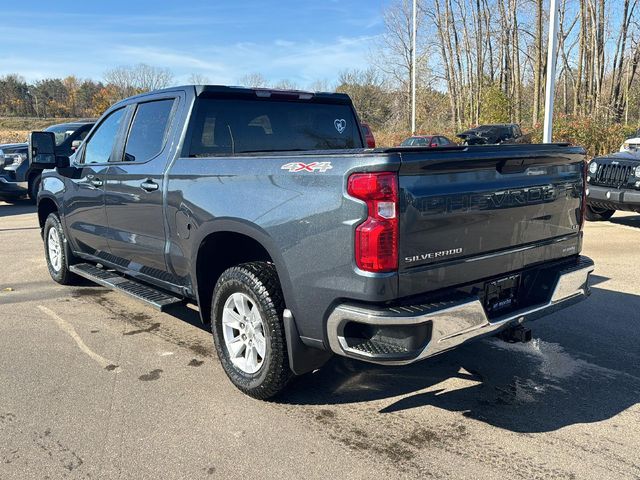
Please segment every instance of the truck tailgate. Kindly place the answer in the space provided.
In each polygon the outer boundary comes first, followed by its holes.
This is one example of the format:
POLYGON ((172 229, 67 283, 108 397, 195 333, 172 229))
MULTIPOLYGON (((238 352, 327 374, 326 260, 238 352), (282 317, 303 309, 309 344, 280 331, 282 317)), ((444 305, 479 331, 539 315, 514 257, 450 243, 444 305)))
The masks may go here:
POLYGON ((558 145, 502 145, 445 149, 399 151, 401 158, 399 177, 400 197, 400 226, 399 249, 400 295, 406 296, 495 276, 522 268, 532 264, 577 254, 581 245, 580 231, 584 162, 584 151, 580 148, 558 145))

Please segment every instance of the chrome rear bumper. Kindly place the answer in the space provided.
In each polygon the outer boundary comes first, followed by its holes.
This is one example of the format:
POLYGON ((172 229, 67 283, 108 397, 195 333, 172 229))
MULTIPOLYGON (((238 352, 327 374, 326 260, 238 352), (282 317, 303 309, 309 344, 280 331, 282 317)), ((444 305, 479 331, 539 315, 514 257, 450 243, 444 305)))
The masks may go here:
POLYGON ((594 270, 594 262, 586 257, 580 257, 576 263, 559 271, 556 283, 547 302, 539 305, 513 312, 503 317, 489 319, 479 297, 466 297, 436 303, 387 308, 365 307, 354 304, 341 304, 334 309, 327 321, 328 340, 332 351, 337 354, 376 363, 396 365, 409 364, 446 351, 472 339, 494 333, 511 325, 538 318, 582 300, 589 295, 588 277, 594 270), (390 334, 394 338, 381 339, 354 345, 345 333, 345 327, 352 322, 381 329, 391 332, 401 328, 405 336, 415 326, 416 335, 424 336, 423 340, 413 341, 404 339, 405 346, 400 348, 395 340, 403 335, 390 334), (405 347, 413 342, 413 347, 405 347))

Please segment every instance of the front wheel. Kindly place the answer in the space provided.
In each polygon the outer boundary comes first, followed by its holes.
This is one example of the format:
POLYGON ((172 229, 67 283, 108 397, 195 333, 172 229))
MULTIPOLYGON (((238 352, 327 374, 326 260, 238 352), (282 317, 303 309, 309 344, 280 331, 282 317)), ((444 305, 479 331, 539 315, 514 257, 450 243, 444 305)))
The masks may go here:
POLYGON ((70 271, 69 266, 72 265, 75 259, 70 251, 60 220, 57 214, 53 213, 47 217, 44 228, 44 237, 45 255, 48 268, 50 275, 54 281, 63 285, 68 285, 75 284, 78 278, 75 274, 70 271))
POLYGON ((267 262, 250 262, 230 268, 223 273, 217 282, 214 290, 212 302, 212 330, 216 350, 226 374, 234 385, 247 395, 259 399, 267 399, 274 396, 283 390, 293 375, 289 365, 282 315, 285 307, 282 292, 274 265, 267 262))
POLYGON ((585 217, 587 221, 604 221, 608 220, 612 217, 616 210, 603 209, 591 206, 592 205, 587 205, 585 211, 585 217))

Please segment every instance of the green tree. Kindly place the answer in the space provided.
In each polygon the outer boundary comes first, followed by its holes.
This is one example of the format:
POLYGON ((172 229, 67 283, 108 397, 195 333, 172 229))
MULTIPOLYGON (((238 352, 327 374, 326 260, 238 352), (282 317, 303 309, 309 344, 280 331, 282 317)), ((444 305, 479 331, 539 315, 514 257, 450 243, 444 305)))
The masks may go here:
POLYGON ((508 97, 500 87, 499 85, 494 84, 483 89, 481 100, 480 123, 510 123, 510 118, 511 104, 508 97))

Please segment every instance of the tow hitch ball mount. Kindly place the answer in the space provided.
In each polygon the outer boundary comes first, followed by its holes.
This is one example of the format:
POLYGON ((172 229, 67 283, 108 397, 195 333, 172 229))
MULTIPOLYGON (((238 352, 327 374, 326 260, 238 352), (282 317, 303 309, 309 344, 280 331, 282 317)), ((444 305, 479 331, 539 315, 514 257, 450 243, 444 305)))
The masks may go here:
POLYGON ((509 343, 524 343, 528 342, 532 340, 532 333, 530 329, 520 325, 517 326, 508 328, 499 333, 498 336, 501 339, 509 343))

